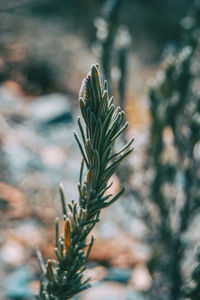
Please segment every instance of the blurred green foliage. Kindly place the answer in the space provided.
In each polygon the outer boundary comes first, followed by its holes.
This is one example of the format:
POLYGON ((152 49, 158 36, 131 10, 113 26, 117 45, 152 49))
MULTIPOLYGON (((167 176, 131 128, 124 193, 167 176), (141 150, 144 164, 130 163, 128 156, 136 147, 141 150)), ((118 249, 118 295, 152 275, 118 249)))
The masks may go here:
POLYGON ((166 58, 163 69, 159 72, 156 80, 150 91, 150 107, 152 119, 148 166, 152 169, 152 176, 150 202, 152 202, 155 215, 150 217, 152 221, 154 240, 154 247, 152 260, 149 264, 154 280, 154 284, 152 288, 153 294, 156 299, 164 299, 177 300, 183 298, 185 277, 183 270, 183 264, 185 257, 185 249, 191 246, 185 238, 185 234, 189 229, 195 216, 199 215, 200 203, 200 191, 199 187, 200 181, 199 172, 200 164, 198 155, 200 142, 200 106, 199 89, 193 88, 199 81, 199 71, 194 71, 194 66, 199 56, 198 49, 198 45, 200 29, 200 1, 195 1, 182 23, 184 25, 183 38, 179 47, 166 58), (164 294, 161 290, 165 290, 164 294))

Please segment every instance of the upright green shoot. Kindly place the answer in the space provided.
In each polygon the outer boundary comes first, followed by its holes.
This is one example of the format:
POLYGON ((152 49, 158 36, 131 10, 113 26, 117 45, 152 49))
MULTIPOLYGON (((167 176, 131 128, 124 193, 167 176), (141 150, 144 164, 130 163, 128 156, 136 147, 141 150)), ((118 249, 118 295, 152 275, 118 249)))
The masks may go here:
POLYGON ((82 161, 80 171, 80 177, 78 185, 79 199, 67 205, 65 199, 64 191, 62 186, 60 186, 60 194, 63 208, 64 228, 64 234, 60 235, 58 218, 56 221, 56 233, 55 252, 58 260, 49 260, 45 266, 39 253, 39 258, 43 275, 40 293, 37 299, 44 300, 66 300, 89 287, 89 279, 83 280, 83 275, 89 254, 94 241, 93 236, 88 243, 87 237, 97 222, 99 222, 100 214, 102 209, 111 205, 120 197, 124 190, 123 188, 117 195, 108 194, 107 192, 112 184, 108 181, 116 170, 123 159, 133 150, 131 141, 117 153, 113 153, 113 148, 116 140, 126 129, 128 124, 124 122, 125 113, 119 107, 115 108, 112 97, 109 97, 107 84, 100 75, 98 66, 93 65, 91 71, 83 81, 80 92, 79 98, 80 108, 85 125, 83 126, 80 118, 78 118, 78 122, 81 138, 75 131, 74 135, 82 156, 82 161), (86 177, 83 176, 86 171, 86 177))

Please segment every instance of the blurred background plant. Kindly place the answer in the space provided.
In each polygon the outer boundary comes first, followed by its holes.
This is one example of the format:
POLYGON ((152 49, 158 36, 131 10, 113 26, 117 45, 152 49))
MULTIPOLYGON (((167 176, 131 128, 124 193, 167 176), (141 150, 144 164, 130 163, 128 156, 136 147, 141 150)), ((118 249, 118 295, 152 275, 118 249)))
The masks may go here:
POLYGON ((200 194, 199 185, 199 158, 197 154, 200 140, 199 105, 199 89, 194 87, 199 85, 199 70, 197 65, 198 57, 198 44, 200 29, 200 21, 199 17, 200 9, 200 5, 199 1, 195 1, 190 7, 188 15, 182 20, 183 32, 183 37, 181 41, 168 55, 165 59, 163 70, 158 73, 157 77, 150 90, 150 108, 152 119, 149 149, 147 156, 147 167, 151 174, 149 185, 151 187, 149 199, 153 206, 146 206, 147 209, 145 215, 148 215, 149 225, 152 234, 150 239, 151 244, 156 243, 153 248, 152 257, 149 263, 149 268, 153 276, 152 293, 152 297, 158 299, 182 299, 185 279, 184 264, 186 261, 186 248, 188 252, 194 245, 187 235, 196 217, 199 216, 199 198, 200 194))
POLYGON ((79 176, 80 153, 76 150, 72 129, 77 126, 73 116, 79 114, 77 101, 80 83, 86 72, 94 62, 99 62, 105 77, 109 80, 115 100, 119 102, 126 112, 130 127, 119 144, 122 148, 126 140, 133 136, 135 150, 125 165, 114 178, 113 194, 119 192, 121 184, 126 186, 127 191, 122 200, 102 215, 102 223, 97 226, 94 233, 97 238, 89 257, 87 275, 92 278, 93 288, 78 295, 74 299, 153 299, 179 299, 186 297, 198 300, 198 282, 190 266, 193 261, 193 249, 196 242, 200 240, 198 211, 199 201, 199 49, 197 43, 199 36, 199 14, 198 1, 186 0, 134 0, 111 1, 81 0, 6 1, 2 0, 0 4, 0 26, 1 30, 0 47, 0 192, 1 237, 0 242, 1 281, 0 298, 4 300, 13 299, 33 299, 33 295, 38 293, 38 280, 40 272, 35 255, 35 248, 39 246, 45 258, 53 257, 54 218, 61 211, 56 188, 60 181, 64 182, 67 200, 79 197, 74 194, 79 176), (163 60, 163 65, 149 91, 148 80, 156 75, 163 60))
POLYGON ((195 252, 195 259, 193 263, 191 273, 191 277, 186 284, 184 291, 184 294, 187 299, 192 299, 194 300, 199 298, 200 294, 199 277, 200 267, 199 263, 200 259, 199 247, 199 243, 196 247, 195 252))

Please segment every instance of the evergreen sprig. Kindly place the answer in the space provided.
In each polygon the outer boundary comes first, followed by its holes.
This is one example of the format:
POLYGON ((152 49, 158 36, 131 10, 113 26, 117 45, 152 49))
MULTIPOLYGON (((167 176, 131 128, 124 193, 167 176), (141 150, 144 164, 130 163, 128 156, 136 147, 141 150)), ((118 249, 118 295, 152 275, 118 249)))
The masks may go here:
POLYGON ((83 274, 90 251, 94 241, 93 236, 88 244, 86 238, 95 225, 99 220, 101 209, 107 207, 116 201, 124 191, 124 188, 115 196, 106 193, 113 183, 107 183, 123 159, 133 150, 132 145, 133 139, 129 142, 117 153, 113 153, 113 147, 116 140, 126 129, 128 124, 124 122, 124 113, 119 107, 115 108, 112 97, 109 97, 107 83, 102 78, 96 65, 93 65, 89 74, 83 81, 81 88, 79 97, 80 107, 85 126, 83 126, 80 118, 78 118, 78 123, 81 135, 80 139, 76 132, 74 134, 82 155, 82 160, 80 172, 80 178, 78 186, 79 196, 79 201, 66 205, 63 187, 60 185, 60 194, 62 203, 64 219, 64 234, 59 235, 59 220, 56 218, 56 243, 55 252, 58 260, 48 260, 47 264, 45 265, 40 254, 38 255, 43 273, 43 277, 39 298, 41 300, 67 300, 90 286, 88 283, 89 279, 83 280, 83 274), (84 167, 87 171, 86 179, 84 178, 84 167))

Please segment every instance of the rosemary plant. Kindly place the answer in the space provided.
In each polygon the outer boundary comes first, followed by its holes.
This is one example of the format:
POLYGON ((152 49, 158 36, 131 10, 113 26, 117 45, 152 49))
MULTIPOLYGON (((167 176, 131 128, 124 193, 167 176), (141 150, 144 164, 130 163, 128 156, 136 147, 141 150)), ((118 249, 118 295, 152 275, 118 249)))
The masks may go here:
POLYGON ((122 29, 120 31, 120 39, 118 43, 118 65, 120 72, 120 78, 118 84, 119 95, 120 101, 119 99, 120 107, 124 108, 125 97, 126 89, 127 78, 128 68, 128 49, 130 45, 130 40, 131 40, 128 30, 122 29))
POLYGON ((164 71, 164 80, 152 89, 150 94, 152 119, 151 143, 152 147, 151 152, 151 161, 154 172, 154 178, 152 182, 151 195, 151 201, 156 205, 154 209, 158 210, 157 220, 154 222, 156 236, 155 240, 160 241, 156 243, 156 256, 160 251, 160 262, 156 262, 156 273, 160 274, 161 279, 159 290, 163 286, 167 285, 169 294, 162 299, 172 299, 176 300, 180 299, 183 280, 182 275, 181 264, 183 257, 184 243, 181 235, 187 230, 190 214, 189 207, 191 199, 191 194, 190 189, 192 188, 191 181, 190 167, 185 165, 186 158, 188 155, 188 147, 191 143, 184 135, 183 130, 186 125, 184 115, 187 109, 188 94, 189 90, 191 77, 190 70, 190 63, 192 55, 191 48, 184 48, 177 57, 170 58, 166 64, 166 68, 164 71), (171 150, 174 157, 164 157, 169 149, 166 149, 166 145, 163 137, 167 129, 173 138, 174 142, 171 150), (173 191, 178 190, 177 180, 184 181, 182 201, 183 202, 181 210, 177 204, 177 196, 181 198, 181 192, 173 193, 173 191))
POLYGON ((107 25, 107 33, 105 39, 102 40, 102 48, 101 59, 104 75, 106 79, 109 83, 110 85, 110 81, 111 61, 111 56, 113 48, 113 46, 118 27, 120 10, 121 9, 123 0, 115 0, 113 1, 106 1, 105 7, 106 13, 107 16, 105 21, 107 25))
POLYGON ((83 126, 80 118, 78 118, 78 123, 81 135, 81 140, 78 136, 76 132, 74 134, 82 155, 82 161, 80 171, 80 177, 78 185, 79 197, 79 201, 66 205, 64 193, 62 186, 60 186, 60 194, 62 202, 64 222, 64 234, 59 235, 59 222, 56 218, 56 243, 55 252, 58 260, 48 260, 46 266, 44 263, 40 254, 38 255, 43 273, 43 278, 41 282, 41 289, 38 299, 43 300, 64 300, 72 298, 73 296, 89 287, 88 279, 83 280, 83 272, 94 240, 93 236, 89 242, 86 240, 88 235, 99 220, 101 210, 109 206, 117 200, 124 191, 124 188, 115 196, 105 193, 111 186, 112 182, 108 184, 108 181, 124 158, 132 151, 132 144, 133 140, 129 141, 119 152, 113 154, 113 147, 116 140, 125 130, 129 124, 124 123, 124 112, 113 104, 113 97, 109 98, 107 82, 102 79, 97 66, 93 65, 89 74, 83 81, 80 92, 79 98, 80 108, 85 126, 83 126), (83 175, 85 167, 87 170, 87 174, 85 179, 83 175))
POLYGON ((164 70, 161 72, 157 82, 151 89, 150 96, 150 106, 152 118, 151 137, 151 148, 149 152, 149 166, 150 164, 154 175, 151 186, 151 201, 156 212, 156 219, 154 214, 152 221, 156 236, 154 236, 155 245, 154 256, 150 262, 151 270, 155 280, 152 290, 157 286, 156 299, 166 299, 175 300, 182 299, 183 295, 183 288, 185 280, 182 267, 183 261, 185 258, 185 249, 187 245, 187 241, 184 237, 190 226, 194 217, 199 213, 200 204, 199 199, 199 171, 200 165, 197 153, 199 148, 200 138, 199 107, 199 95, 194 89, 194 85, 199 79, 198 74, 195 74, 192 68, 194 62, 198 39, 187 39, 185 45, 178 51, 174 55, 170 55, 166 61, 164 70), (166 134, 171 138, 170 144, 166 139, 166 134))

